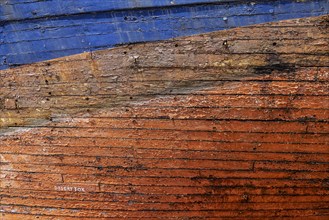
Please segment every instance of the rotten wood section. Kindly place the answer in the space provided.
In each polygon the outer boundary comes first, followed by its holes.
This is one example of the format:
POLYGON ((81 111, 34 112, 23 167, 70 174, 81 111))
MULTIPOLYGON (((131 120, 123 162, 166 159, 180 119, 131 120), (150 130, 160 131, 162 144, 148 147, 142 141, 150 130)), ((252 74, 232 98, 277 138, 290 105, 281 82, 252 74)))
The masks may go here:
POLYGON ((302 219, 327 219, 329 207, 329 121, 328 16, 323 16, 247 27, 154 43, 129 45, 114 49, 82 54, 6 70, 0 72, 0 181, 0 207, 2 219, 115 219, 126 218, 131 219, 302 219))

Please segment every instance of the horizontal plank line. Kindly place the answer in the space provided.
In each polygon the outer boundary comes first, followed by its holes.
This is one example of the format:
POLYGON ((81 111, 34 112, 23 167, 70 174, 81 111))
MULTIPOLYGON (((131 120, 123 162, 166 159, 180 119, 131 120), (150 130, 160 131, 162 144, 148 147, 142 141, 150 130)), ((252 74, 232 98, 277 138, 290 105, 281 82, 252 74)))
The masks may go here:
MULTIPOLYGON (((113 104, 113 106, 104 107, 88 106, 70 107, 66 107, 66 109, 100 109, 124 107, 127 108, 147 108, 168 109, 176 109, 180 108, 185 109, 242 109, 263 110, 268 110, 266 109, 273 110, 288 110, 286 109, 293 110, 329 110, 329 109, 325 108, 306 108, 308 107, 303 108, 289 107, 288 108, 280 107, 274 108, 276 107, 250 107, 238 106, 234 107, 214 106, 168 106, 158 106, 154 105, 150 106, 146 105, 139 105, 141 106, 131 104, 130 106, 129 104, 123 105, 117 105, 113 104)), ((23 108, 21 107, 15 110, 23 110, 36 109, 33 107, 25 107, 23 108)), ((53 105, 52 109, 61 110, 63 110, 63 108, 57 108, 53 105)), ((327 121, 329 120, 324 120, 327 121)))
MULTIPOLYGON (((308 30, 309 30, 313 28, 324 28, 327 26, 324 24, 322 24, 318 22, 315 27, 315 23, 310 24, 302 23, 304 24, 297 23, 299 24, 283 24, 279 25, 274 23, 270 25, 269 26, 267 22, 267 26, 261 25, 246 26, 240 27, 238 27, 244 29, 242 30, 258 29, 262 29, 266 28, 275 29, 294 28, 294 29, 303 28, 308 28, 308 30)), ((76 27, 81 27, 81 24, 74 24, 72 25, 67 25, 45 26, 45 28, 53 29, 54 28, 76 27)), ((35 29, 32 28, 25 28, 17 30, 12 31, 8 31, 8 33, 12 33, 26 31, 30 31, 35 29)), ((111 24, 115 24, 115 22, 112 23, 108 22, 97 22, 97 24, 103 24, 101 25, 111 24)), ((175 40, 185 39, 190 37, 186 37, 182 36, 184 37, 179 37, 174 39, 175 40)), ((139 44, 137 43, 127 43, 130 44, 139 44)), ((91 25, 95 23, 87 23, 91 25)), ((227 27, 227 26, 224 28, 233 28, 231 27, 227 27)), ((212 17, 213 19, 218 18, 216 17, 212 17)), ((173 40, 169 39, 165 41, 168 41, 173 40)), ((273 35, 274 38, 277 35, 273 35)), ((159 42, 157 41, 151 41, 154 42, 159 42)), ((118 21, 117 24, 119 23, 118 21)), ((124 45, 126 44, 121 44, 124 45)))
MULTIPOLYGON (((250 172, 254 170, 250 169, 233 169, 235 170, 229 169, 205 169, 187 168, 183 170, 178 168, 177 169, 173 168, 169 169, 170 168, 161 168, 155 167, 153 168, 144 168, 144 169, 149 171, 156 170, 161 170, 182 171, 186 171, 184 170, 193 171, 218 171, 229 172, 227 171, 234 172, 250 172)), ((139 169, 134 167, 121 167, 115 166, 117 167, 101 166, 79 166, 67 164, 51 164, 48 166, 59 167, 72 167, 91 168, 95 168, 95 170, 117 169, 126 170, 143 170, 143 169, 139 169)), ((303 170, 301 169, 297 170, 289 169, 290 170, 284 169, 268 169, 264 168, 260 169, 260 168, 255 172, 259 171, 274 172, 284 172, 289 173, 287 172, 298 173, 307 173, 322 172, 326 172, 324 171, 303 170)), ((79 175, 77 174, 66 173, 58 172, 38 172, 22 171, 11 169, 3 169, 3 171, 11 172, 24 173, 28 172, 29 173, 38 173, 42 174, 43 173, 48 174, 79 175)), ((28 164, 29 165, 45 166, 48 164, 30 164, 28 163, 24 164, 20 163, 16 163, 15 164, 20 165, 24 165, 28 164)), ((2 163, 2 165, 10 164, 14 164, 15 163, 6 163, 2 163)), ((315 179, 313 179, 304 179, 307 181, 311 181, 315 179)), ((84 175, 93 175, 91 174, 81 174, 84 175)), ((291 180, 299 180, 297 179, 288 179, 291 180)), ((324 179, 318 179, 321 180, 326 180, 324 179)), ((128 176, 126 177, 130 177, 132 176, 128 176)), ((259 180, 263 180, 265 179, 261 179, 259 180)))
MULTIPOLYGON (((85 148, 92 149, 90 148, 102 149, 106 149, 110 150, 115 149, 138 150, 149 150, 166 151, 170 151, 168 150, 175 152, 175 151, 184 152, 197 152, 201 153, 205 152, 210 153, 244 153, 267 154, 282 154, 291 155, 289 154, 296 155, 328 155, 329 153, 329 145, 327 146, 328 148, 328 153, 318 152, 317 153, 315 148, 314 152, 310 152, 288 151, 270 151, 254 150, 248 150, 250 151, 244 150, 204 150, 176 148, 175 149, 171 148, 157 148, 149 147, 151 148, 145 147, 124 146, 120 147, 112 146, 108 147, 100 146, 89 146, 85 145, 81 146, 66 146, 66 144, 60 145, 52 144, 46 147, 51 148, 53 148, 65 150, 66 149, 72 149, 72 147, 77 148, 85 148)), ((44 145, 31 145, 33 144, 25 145, 19 144, 16 146, 23 147, 38 147, 42 148, 47 146, 44 145)), ((8 152, 0 150, 3 154, 14 154, 23 155, 23 153, 20 153, 8 152)), ((70 156, 67 154, 57 154, 55 155, 62 156, 66 156, 64 155, 70 156)), ((322 145, 317 143, 316 143, 314 144, 303 144, 306 145, 322 145)), ((30 155, 45 155, 43 154, 27 154, 30 155)), ((85 155, 90 157, 94 157, 96 156, 89 155, 85 155)), ((78 154, 75 154, 71 156, 73 156, 77 155, 78 156, 82 156, 78 154)))
MULTIPOLYGON (((78 136, 80 137, 72 136, 45 136, 43 137, 52 140, 56 138, 79 139, 87 139, 96 138, 102 140, 131 140, 160 141, 173 141, 169 139, 158 139, 150 138, 146 139, 140 138, 125 138, 121 137, 117 138, 110 137, 112 138, 106 137, 88 137, 78 136)), ((198 140, 183 139, 179 140, 174 140, 177 142, 194 142, 201 143, 205 142, 210 143, 250 143, 254 145, 255 141, 250 142, 246 141, 231 141, 211 140, 198 140)), ((303 143, 297 142, 271 142, 257 141, 258 144, 327 144, 326 142, 322 143, 311 143, 301 142, 303 143)), ((10 134, 3 134, 5 135, 0 135, 0 137, 8 137, 13 136, 10 134)))
MULTIPOLYGON (((25 18, 24 22, 32 21, 37 22, 42 21, 46 18, 48 20, 53 19, 66 18, 70 17, 73 18, 82 17, 88 15, 93 15, 93 12, 85 12, 76 14, 72 13, 68 16, 69 15, 63 15, 53 16, 49 15, 41 17, 29 18, 25 18)), ((279 25, 278 22, 273 20, 272 22, 273 24, 269 27, 295 27, 299 26, 300 27, 314 27, 314 24, 316 21, 309 25, 304 23, 300 26, 297 24, 285 24, 279 25)), ((261 16, 265 15, 272 16, 272 13, 268 12, 262 13, 256 13, 250 14, 251 13, 240 14, 236 15, 236 14, 225 15, 229 18, 240 17, 261 16)), ((222 17, 223 15, 220 14, 216 15, 208 15, 208 17, 203 17, 189 18, 179 17, 179 20, 183 22, 187 20, 192 20, 199 19, 197 20, 208 19, 217 19, 222 17)), ((136 8, 129 10, 113 10, 115 11, 107 10, 101 10, 96 13, 99 15, 104 15, 112 13, 122 12, 127 11, 127 12, 132 11, 140 11, 143 9, 136 8)), ((97 25, 102 24, 106 25, 107 24, 111 24, 113 25, 121 23, 120 21, 107 22, 101 21, 103 22, 88 22, 84 24, 91 25, 96 23, 97 25)), ((5 26, 11 23, 23 21, 20 19, 12 19, 10 20, 1 20, 0 23, 5 26)), ((73 24, 75 25, 62 26, 64 25, 50 26, 45 26, 48 28, 59 28, 75 26, 80 26, 83 24, 73 24)), ((295 16, 298 14, 298 17, 304 17, 300 15, 306 15, 310 16, 310 12, 294 12, 295 16)), ((164 18, 169 21, 178 21, 177 17, 160 17, 161 21, 164 18)), ((237 28, 237 25, 229 26, 231 25, 223 25, 217 29, 224 28, 226 29, 231 28, 237 28)), ((319 17, 323 17, 323 10, 317 10, 312 13, 317 13, 319 17)), ((290 18, 293 13, 284 12, 276 13, 276 15, 290 15, 290 18)), ((263 26, 256 23, 252 28, 264 28, 263 26)), ((160 8, 154 8, 150 7, 152 8, 147 8, 147 11, 158 10, 160 8)), ((28 31, 34 29, 28 28, 18 30, 21 31, 28 31)), ((317 26, 321 27, 326 25, 317 22, 317 26)), ((182 6, 177 6, 173 5, 172 7, 184 7, 182 6)), ((291 18, 295 20, 297 18, 291 18)), ((13 32, 18 32, 16 31, 10 31, 13 32)))
MULTIPOLYGON (((0 193, 3 199, 4 198, 9 198, 14 199, 12 198, 25 199, 35 199, 49 201, 58 201, 81 202, 106 202, 103 200, 89 200, 84 198, 79 200, 79 199, 54 198, 46 198, 31 196, 30 195, 26 196, 8 196, 0 193)), ((302 203, 312 204, 325 203, 321 201, 313 202, 315 201, 296 202, 298 201, 290 202, 256 202, 248 201, 248 204, 292 204, 290 203, 299 204, 304 204, 302 203)), ((186 204, 197 204, 197 202, 177 202, 174 200, 170 200, 167 202, 152 202, 142 201, 135 200, 135 204, 166 204, 170 203, 181 204, 181 205, 186 204)), ((202 204, 245 204, 245 202, 229 202, 220 201, 216 202, 202 202, 202 204)), ((217 196, 221 194, 211 194, 211 198, 208 194, 200 194, 200 196, 196 196, 206 199, 211 199, 217 196)), ((152 196, 180 196, 183 194, 152 194, 152 196)), ((289 198, 290 197, 303 197, 303 196, 307 197, 307 195, 301 195, 293 196, 285 194, 283 197, 285 196, 289 198)), ((114 193, 115 195, 130 196, 135 196, 137 195, 135 194, 124 194, 114 193)), ((241 194, 225 194, 226 197, 235 196, 241 196, 241 194)), ((259 194, 249 194, 248 192, 248 196, 259 196, 259 194)), ((193 194, 188 195, 184 194, 184 197, 190 197, 195 195, 193 194)), ((127 203, 127 201, 123 201, 121 202, 114 202, 116 203, 127 203)), ((274 194, 273 194, 269 194, 269 196, 278 196, 274 194)), ((151 195, 145 194, 145 197, 149 197, 151 195)), ((138 192, 137 196, 141 196, 138 192)), ((314 196, 320 196, 315 194, 314 196)), ((14 203, 10 205, 15 205, 15 203, 14 203)), ((49 191, 47 192, 51 192, 53 191, 49 191)), ((310 195, 308 196, 312 196, 314 195, 310 195)))
MULTIPOLYGON (((192 185, 173 185, 151 184, 144 184, 142 185, 130 183, 125 184, 105 183, 107 182, 98 181, 97 183, 101 184, 102 186, 106 186, 137 187, 150 187, 169 188, 173 188, 177 187, 184 188, 197 188, 201 187, 203 188, 212 189, 217 187, 221 187, 223 186, 219 186, 214 183, 213 185, 209 184, 195 184, 198 186, 192 185)), ((212 180, 208 180, 208 178, 200 178, 196 180, 216 181, 229 180, 253 180, 257 181, 258 180, 262 181, 271 180, 278 180, 276 181, 284 180, 299 181, 301 182, 306 181, 310 181, 308 182, 315 181, 324 182, 327 180, 324 178, 313 178, 315 179, 300 178, 294 179, 296 178, 291 178, 287 177, 283 178, 250 178, 240 177, 242 178, 234 177, 230 177, 226 178, 209 178, 212 180)), ((64 182, 66 181, 59 183, 62 184, 88 184, 95 183, 94 181, 92 182, 84 181, 80 181, 64 182)), ((178 179, 175 177, 158 177, 160 178, 152 177, 147 177, 145 178, 156 179, 178 179)), ((34 183, 38 183, 42 181, 29 181, 20 180, 21 182, 34 183)), ((138 179, 137 177, 119 177, 123 179, 131 178, 138 179)), ((6 180, 10 182, 12 180, 4 178, 0 178, 0 180, 6 180)), ((185 179, 190 180, 190 177, 185 179)), ((256 185, 255 188, 257 188, 256 185)))
MULTIPOLYGON (((148 140, 153 141, 151 140, 158 141, 172 141, 171 139, 151 138, 130 138, 116 137, 118 138, 112 137, 108 137, 80 136, 79 137, 73 136, 43 136, 46 138, 53 139, 58 138, 62 138, 81 139, 88 139, 93 138, 111 140, 148 140)), ((197 140, 185 139, 175 140, 178 142, 196 142, 200 143, 204 142, 221 143, 255 143, 255 141, 247 142, 249 141, 232 141, 212 140, 197 140)), ((262 143, 271 144, 288 144, 286 143, 293 144, 298 144, 302 143, 307 144, 311 144, 313 143, 301 142, 281 141, 273 142, 257 141, 258 144, 264 144, 262 143)), ((327 142, 322 142, 324 143, 318 143, 321 144, 327 144, 327 142)), ((2 136, 11 136, 6 134, 2 136)), ((246 134, 250 134, 247 131, 246 134)), ((325 137, 327 137, 324 135, 320 135, 325 137)), ((239 133, 241 132, 237 132, 235 133, 239 133)))
MULTIPOLYGON (((205 193, 186 194, 172 193, 167 193, 163 194, 159 193, 150 193, 152 194, 137 192, 129 193, 107 192, 85 192, 75 196, 79 197, 79 195, 90 196, 96 195, 101 196, 166 196, 174 196, 195 197, 209 197, 209 194, 205 193)), ((284 197, 286 196, 297 197, 306 196, 304 197, 311 196, 323 196, 328 194, 291 194, 287 194, 281 195, 279 191, 278 194, 253 194, 248 192, 247 194, 251 196, 263 196, 261 195, 270 196, 280 196, 284 197)), ((46 190, 32 189, 33 193, 54 193, 54 196, 62 194, 69 193, 62 191, 46 190)), ((297 187, 293 186, 287 188, 292 189, 320 189, 329 190, 328 188, 324 187, 321 188, 317 187, 297 187)), ((31 190, 19 189, 21 191, 26 191, 28 195, 21 197, 33 198, 37 199, 41 197, 31 196, 30 194, 31 190)), ((246 189, 245 187, 237 186, 226 187, 224 185, 223 188, 228 189, 241 189, 241 192, 246 189)), ((90 201, 101 202, 105 200, 89 200, 84 198, 80 200, 72 199, 64 199, 70 201, 70 200, 77 201, 90 201)), ((210 197, 215 197, 223 194, 219 192, 217 193, 215 192, 210 195, 210 197)), ((269 188, 264 187, 256 187, 253 189, 260 190, 265 190, 269 188)), ((282 190, 288 187, 278 187, 274 186, 273 189, 282 190)), ((234 194, 224 194, 230 196, 241 196, 241 193, 234 194)), ((6 197, 12 197, 11 195, 7 196, 5 193, 0 191, 0 195, 6 197)), ((58 197, 54 197, 53 200, 63 200, 58 197)), ((8 188, 0 188, 0 190, 8 190, 8 188)), ((17 189, 11 189, 14 190, 19 190, 17 189)), ((192 186, 188 188, 193 188, 192 186)), ((198 188, 200 187, 195 187, 198 188)), ((46 199, 48 198, 43 198, 46 199)))
MULTIPOLYGON (((274 83, 279 82, 295 83, 297 85, 308 85, 312 86, 314 84, 326 85, 328 83, 329 79, 325 81, 326 80, 321 81, 317 79, 303 80, 295 80, 289 79, 285 80, 279 79, 247 79, 240 78, 242 79, 236 79, 232 80, 224 79, 202 80, 203 79, 194 80, 192 79, 186 80, 139 80, 141 81, 135 80, 129 80, 125 81, 119 80, 115 82, 105 82, 101 83, 85 82, 84 84, 92 86, 95 85, 112 85, 120 83, 124 84, 125 83, 158 83, 162 82, 166 83, 175 82, 193 82, 197 83, 197 82, 201 83, 205 82, 214 83, 220 82, 221 83, 228 83, 235 82, 240 83, 249 82, 257 84, 272 82, 274 83)), ((38 85, 33 85, 29 86, 23 85, 16 86, 17 88, 22 89, 34 89, 38 88, 47 89, 55 89, 55 86, 66 85, 78 86, 82 84, 75 81, 69 82, 62 82, 54 83, 48 82, 48 84, 38 83, 38 85)), ((9 89, 7 90, 13 89, 14 85, 12 86, 0 86, 1 89, 9 89)), ((260 95, 287 95, 285 94, 269 93, 259 94, 260 95)), ((192 94, 200 94, 200 93, 204 94, 204 90, 199 92, 192 92, 192 94)), ((233 93, 229 95, 239 95, 242 93, 233 93)), ((246 77, 253 75, 251 73, 250 75, 246 75, 246 77)), ((6 77, 6 74, 0 74, 6 77)), ((309 96, 317 96, 316 94, 309 96)), ((285 74, 279 74, 283 76, 285 74)), ((33 76, 37 78, 37 75, 33 76)), ((289 95, 295 95, 293 93, 289 95)), ((24 76, 23 74, 19 76, 24 76)), ((171 92, 167 94, 172 94, 171 92)), ((183 95, 187 95, 182 93, 181 93, 183 95)), ((246 95, 251 95, 247 93, 246 95)), ((211 86, 213 85, 208 85, 211 86)), ((130 95, 125 95, 128 96, 130 95)))
MULTIPOLYGON (((172 212, 170 211, 179 212, 191 212, 196 210, 192 210, 180 209, 182 210, 176 209, 162 209, 164 210, 158 209, 154 210, 150 209, 140 209, 136 210, 122 209, 103 209, 77 208, 65 208, 67 210, 91 210, 108 211, 110 210, 120 212, 172 212)), ((20 207, 38 208, 42 208, 51 209, 51 208, 58 209, 62 209, 64 208, 54 206, 35 206, 29 205, 31 206, 26 205, 14 204, 6 204, 4 203, 1 205, 8 206, 12 205, 20 207)), ((236 211, 236 209, 231 210, 219 209, 202 209, 197 211, 199 212, 218 211, 236 211)), ((266 211, 271 212, 278 211, 282 211, 282 209, 253 209, 254 212, 261 211, 266 211)), ((283 209, 286 210, 310 210, 308 209, 304 209, 297 208, 293 209, 283 209)), ((328 208, 312 208, 312 210, 325 210, 328 208)), ((310 203, 308 202, 300 202, 303 203, 310 203)), ((240 203, 235 203, 238 204, 242 204, 240 203)), ((1 213, 5 213, 7 212, 3 212, 1 213)))
MULTIPOLYGON (((325 97, 329 96, 329 92, 328 94, 297 94, 291 93, 293 94, 281 94, 271 93, 255 94, 245 93, 247 94, 235 93, 228 94, 226 93, 206 93, 202 92, 198 93, 196 92, 193 92, 189 93, 156 93, 134 94, 127 94, 123 95, 115 94, 97 94, 89 95, 85 94, 81 95, 50 95, 38 96, 36 95, 32 97, 37 98, 52 98, 73 97, 86 97, 90 98, 94 97, 101 98, 109 98, 114 97, 112 98, 123 97, 143 97, 148 98, 148 97, 152 98, 155 96, 166 96, 170 97, 175 96, 187 96, 191 97, 193 96, 197 97, 214 96, 237 96, 258 97, 293 97, 291 96, 298 97, 310 98, 315 97, 325 97)), ((20 95, 18 99, 25 98, 31 98, 31 96, 20 95)))
MULTIPOLYGON (((96 200, 80 199, 82 200, 77 199, 55 198, 46 198, 36 197, 28 195, 24 196, 25 195, 19 196, 12 196, 3 194, 2 195, 0 191, 0 195, 4 198, 9 198, 28 199, 32 199, 55 201, 88 202, 104 202, 104 200, 96 200)), ((306 204, 319 203, 324 203, 326 202, 320 201, 312 201, 296 202, 298 201, 290 202, 256 202, 248 201, 248 204, 289 204, 294 203, 299 204, 308 203, 306 204)), ((166 204, 170 203, 181 204, 199 204, 196 202, 177 202, 173 201, 163 202, 158 202, 138 201, 134 201, 134 204, 166 204)), ((237 202, 223 202, 225 201, 209 202, 206 201, 201 203, 204 204, 246 204, 246 202, 240 201, 242 202, 235 201, 237 202)), ((309 197, 305 195, 287 195, 287 194, 279 196, 274 194, 268 194, 269 197, 309 197)), ((262 197, 266 197, 267 196, 256 194, 249 194, 248 192, 248 196, 262 197)), ((235 196, 239 197, 242 194, 225 194, 225 197, 235 196)), ((128 194, 112 193, 115 194, 127 196, 136 196, 136 194, 130 193, 132 194, 128 194)), ((171 196, 174 194, 156 194, 157 196, 171 196)), ((205 198, 209 197, 209 195, 207 194, 201 194, 199 195, 205 198)), ((112 203, 127 203, 127 201, 115 201, 112 203)), ((212 198, 213 197, 217 196, 215 194, 211 194, 212 198)), ((184 193, 184 197, 190 197, 185 195, 184 193)), ((321 195, 313 195, 318 197, 321 195)), ((148 196, 150 195, 146 194, 144 195, 148 196)), ((182 194, 176 194, 178 196, 182 194)), ((15 203, 11 204, 15 206, 15 203)), ((140 196, 139 192, 137 195, 140 196)), ((152 194, 153 197, 155 194, 152 194)))
MULTIPOLYGON (((194 176, 191 173, 190 176, 181 176, 183 175, 177 176, 173 175, 169 176, 155 176, 154 174, 146 175, 145 176, 141 175, 136 176, 132 175, 116 175, 108 179, 119 178, 133 178, 138 179, 142 178, 159 179, 175 179, 180 178, 188 180, 192 179, 195 180, 208 180, 208 179, 212 180, 235 179, 251 179, 247 177, 215 177, 217 176, 209 177, 202 176, 200 177, 194 176)), ((282 173, 294 175, 303 174, 308 175, 306 174, 310 174, 327 173, 324 171, 300 170, 270 169, 258 169, 257 171, 249 170, 234 170, 235 173, 246 173, 244 174, 252 173, 256 174, 258 173, 263 174, 262 172, 277 174, 282 174, 282 173)), ((65 176, 79 176, 86 177, 88 176, 96 178, 102 178, 106 177, 106 174, 98 174, 94 173, 86 174, 72 174, 68 173, 68 174, 61 172, 56 172, 24 171, 9 169, 3 169, 3 172, 6 172, 15 174, 27 174, 32 175, 37 174, 48 175, 46 174, 52 175, 56 174, 65 176)), ((301 180, 311 181, 314 180, 318 181, 325 180, 325 178, 309 178, 280 177, 276 178, 250 178, 253 179, 257 179, 261 180, 272 179, 284 180, 287 179, 296 181, 301 180)), ((148 171, 159 170, 173 170, 175 169, 157 168, 151 168, 140 171, 148 171)), ((232 170, 217 170, 220 172, 232 172, 232 170)), ((200 169, 189 169, 189 171, 199 171, 200 169)), ((7 181, 11 179, 5 178, 0 178, 7 181)), ((184 187, 195 187, 192 185, 188 185, 184 187)), ((177 171, 183 171, 185 170, 179 169, 174 170, 177 171)), ((65 181, 61 183, 75 183, 73 182, 67 182, 65 181)), ((105 167, 101 169, 105 170, 109 168, 105 167)), ((85 182, 75 182, 78 183, 87 183, 85 182)), ((121 171, 127 169, 121 168, 121 171)), ((184 186, 180 185, 174 185, 177 186, 184 186)), ((201 169, 205 171, 207 169, 201 169)), ((102 182, 101 180, 98 182, 102 182)))
MULTIPOLYGON (((316 124, 328 124, 328 121, 320 121, 313 119, 307 120, 295 120, 265 119, 238 119, 234 118, 230 119, 222 118, 215 119, 213 118, 209 119, 197 118, 180 118, 174 119, 166 118, 162 116, 158 117, 133 117, 101 116, 96 116, 92 115, 88 116, 76 116, 69 118, 66 116, 57 116, 55 115, 51 117, 53 123, 66 123, 68 119, 69 121, 77 119, 77 120, 92 119, 112 119, 120 121, 132 121, 137 119, 139 121, 147 121, 145 122, 154 121, 164 122, 183 121, 189 121, 212 122, 232 122, 230 121, 239 122, 249 122, 252 124, 253 122, 278 123, 283 124, 293 122, 297 123, 316 124)), ((28 125, 32 128, 36 127, 55 128, 59 126, 50 124, 49 126, 37 125, 28 125)), ((68 127, 62 126, 62 128, 89 128, 89 127, 67 126, 68 127)), ((36 118, 30 117, 26 117, 23 119, 34 119, 36 118)), ((9 119, 12 117, 1 117, 9 119)), ((102 127, 91 127, 92 128, 102 128, 102 127)), ((125 106, 128 108, 134 106, 125 106)), ((141 108, 149 108, 147 106, 141 108)), ((109 127, 103 127, 104 129, 109 127)), ((149 107, 150 109, 154 107, 149 107)), ((17 117, 13 117, 13 119, 17 117)), ((228 108, 223 108, 226 109, 228 108)))
MULTIPOLYGON (((53 164, 45 163, 47 164, 41 163, 23 163, 9 162, 11 163, 5 162, 1 162, 0 165, 24 165, 43 166, 68 167, 89 168, 93 168, 96 170, 112 169, 129 170, 151 170, 156 169, 156 170, 179 171, 186 171, 184 170, 191 171, 232 171, 230 172, 237 171, 253 171, 250 167, 250 169, 246 168, 242 169, 237 168, 233 169, 229 169, 225 168, 221 169, 209 168, 175 168, 153 167, 149 167, 139 168, 135 166, 103 166, 81 165, 68 164, 60 163, 51 163, 53 164)), ((290 170, 284 169, 268 169, 264 168, 266 169, 258 169, 261 171, 276 171, 280 172, 295 171, 295 170, 288 169, 290 170)), ((300 164, 306 164, 325 165, 329 163, 317 162, 319 163, 305 162, 297 162, 300 164)), ((246 162, 248 161, 238 160, 233 160, 227 161, 223 160, 223 162, 246 162)), ((10 169, 3 169, 1 170, 6 171, 21 170, 18 168, 16 169, 12 168, 10 169)), ((312 170, 303 170, 301 169, 297 171, 304 172, 312 172, 312 170)), ((271 161, 270 162, 274 162, 279 164, 285 161, 271 161)), ((259 161, 257 162, 261 162, 263 161, 259 161)), ((263 162, 267 162, 269 161, 265 161, 263 162)), ((53 173, 51 174, 55 174, 57 173, 53 173)), ((290 180, 292 179, 286 178, 290 180)), ((287 161, 290 162, 291 164, 291 161, 287 161)))
POLYGON ((120 128, 114 127, 112 128, 95 126, 91 127, 87 127, 67 126, 54 126, 32 125, 33 126, 28 125, 24 126, 20 125, 14 126, 10 125, 5 127, 10 128, 34 128, 55 129, 64 129, 69 130, 73 129, 77 131, 78 130, 91 130, 89 129, 100 131, 109 131, 114 130, 121 131, 119 130, 130 131, 173 131, 194 132, 199 132, 220 133, 228 133, 232 134, 237 133, 260 134, 295 134, 324 135, 329 134, 328 132, 314 132, 310 131, 298 132, 294 131, 278 132, 272 132, 268 131, 268 132, 246 131, 224 130, 203 129, 191 130, 178 129, 150 128, 142 128, 138 127, 134 128, 125 128, 127 127, 120 128))
MULTIPOLYGON (((146 157, 126 156, 127 157, 111 156, 106 156, 100 155, 96 156, 92 155, 81 155, 81 156, 76 154, 70 155, 61 154, 55 155, 36 154, 18 153, 6 153, 4 152, 0 154, 7 155, 23 155, 32 156, 53 157, 59 157, 63 156, 72 157, 84 157, 89 158, 87 157, 94 158, 94 157, 101 158, 128 158, 145 159, 149 159, 170 160, 179 160, 177 159, 186 160, 203 160, 226 161, 228 160, 218 159, 202 159, 180 158, 176 158, 170 157, 166 158, 150 157, 151 158, 146 157)), ((208 150, 210 151, 194 150, 183 150, 165 149, 161 148, 160 151, 166 151, 170 150, 174 151, 195 152, 207 152, 216 153, 225 152, 234 154, 235 153, 245 153, 259 155, 268 154, 272 154, 274 153, 270 152, 266 152, 248 151, 216 151, 208 150)), ((276 153, 276 151, 274 154, 294 155, 316 155, 319 153, 310 153, 288 152, 276 153)), ((114 148, 118 149, 122 149, 123 148, 115 147, 108 147, 109 150, 114 148)), ((141 148, 136 149, 130 147, 126 149, 133 150, 140 150, 141 148)), ((323 153, 320 155, 329 155, 329 153, 323 153)), ((147 150, 151 150, 153 149, 147 148, 142 148, 143 149, 147 150)), ((257 160, 258 161, 269 161, 267 160, 257 160)), ((296 162, 304 162, 302 161, 293 161, 296 162)), ((71 147, 65 147, 68 149, 71 147)), ((238 161, 243 161, 241 160, 235 160, 238 161)), ((329 151, 329 147, 328 145, 328 149, 329 151)), ((251 160, 251 161, 255 161, 255 160, 251 160)), ((292 161, 288 161, 286 162, 290 162, 292 161)), ((311 162, 313 161, 309 161, 307 162, 311 162)), ((324 162, 319 162, 322 163, 324 162)))

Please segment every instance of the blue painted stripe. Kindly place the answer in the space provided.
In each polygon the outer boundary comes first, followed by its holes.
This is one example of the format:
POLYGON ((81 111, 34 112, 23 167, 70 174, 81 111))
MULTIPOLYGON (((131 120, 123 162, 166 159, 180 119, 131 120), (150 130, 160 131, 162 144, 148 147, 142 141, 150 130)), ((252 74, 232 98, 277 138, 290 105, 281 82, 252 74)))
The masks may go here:
POLYGON ((231 28, 253 24, 296 18, 328 14, 328 0, 302 1, 301 2, 283 0, 279 1, 266 1, 243 4, 234 2, 223 4, 188 5, 165 8, 155 8, 89 13, 31 20, 15 21, 8 22, 0 27, 0 70, 12 66, 30 63, 93 50, 113 47, 120 44, 161 40, 231 28))
POLYGON ((58 16, 70 14, 80 14, 85 13, 107 11, 122 10, 142 8, 161 7, 169 7, 173 6, 202 4, 234 2, 239 0, 123 0, 53 0, 47 1, 33 0, 8 0, 0 5, 0 21, 20 20, 38 18, 48 16, 58 16))

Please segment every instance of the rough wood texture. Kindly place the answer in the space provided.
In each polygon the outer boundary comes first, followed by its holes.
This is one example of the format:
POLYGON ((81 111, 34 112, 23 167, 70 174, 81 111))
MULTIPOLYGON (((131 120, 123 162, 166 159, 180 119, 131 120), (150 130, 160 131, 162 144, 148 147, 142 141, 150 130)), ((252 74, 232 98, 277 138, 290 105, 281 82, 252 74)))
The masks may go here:
POLYGON ((161 42, 123 46, 116 49, 82 54, 21 67, 0 72, 0 102, 1 125, 0 141, 1 179, 0 210, 2 219, 124 219, 294 219, 317 220, 328 219, 329 207, 329 122, 328 15, 319 18, 302 19, 236 29, 161 42))
POLYGON ((328 0, 261 0, 254 1, 242 0, 105 0, 1 0, 0 5, 0 69, 12 68, 24 64, 28 64, 89 51, 112 48, 123 44, 164 40, 168 39, 249 25, 291 19, 324 15, 329 13, 329 7, 328 0))

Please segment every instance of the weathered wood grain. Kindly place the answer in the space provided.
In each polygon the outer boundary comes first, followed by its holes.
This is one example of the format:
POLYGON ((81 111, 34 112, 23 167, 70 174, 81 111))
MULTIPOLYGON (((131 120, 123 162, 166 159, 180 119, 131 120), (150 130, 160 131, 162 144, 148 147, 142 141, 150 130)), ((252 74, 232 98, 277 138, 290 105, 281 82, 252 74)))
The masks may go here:
MULTIPOLYGON (((122 44, 163 40, 183 36, 205 33, 254 24, 290 19, 324 15, 328 13, 329 8, 327 0, 305 0, 301 1, 293 0, 266 1, 210 0, 133 0, 127 1, 103 0, 93 0, 67 1, 57 0, 37 1, 7 0, 0 3, 0 69, 12 68, 19 65, 32 63, 89 51, 112 48, 122 44)), ((311 26, 306 21, 302 26, 311 26)))
POLYGON ((86 53, 0 71, 0 210, 2 219, 145 219, 281 219, 322 220, 328 218, 329 182, 329 121, 328 16, 322 16, 253 26, 153 43, 128 45, 110 50, 86 53))

